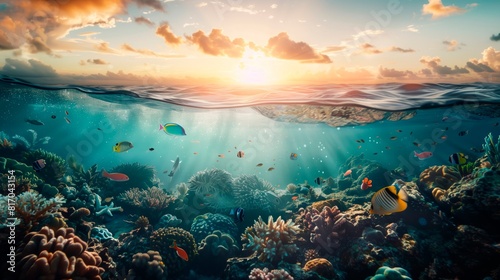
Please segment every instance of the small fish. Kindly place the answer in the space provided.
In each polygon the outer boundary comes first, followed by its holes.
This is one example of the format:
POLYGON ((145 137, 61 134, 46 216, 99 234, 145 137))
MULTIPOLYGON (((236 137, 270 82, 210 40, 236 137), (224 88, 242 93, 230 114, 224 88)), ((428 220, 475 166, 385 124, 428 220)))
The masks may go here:
MULTIPOLYGON (((172 169, 168 175, 169 177, 173 177, 175 173, 176 173, 178 169, 180 164, 182 161, 181 162, 178 156, 175 161, 173 160, 170 161, 173 163, 172 169)), ((166 173, 169 171, 165 171, 162 173, 166 173)))
POLYGON ((455 153, 449 156, 449 162, 455 165, 463 165, 467 163, 468 157, 469 156, 462 154, 464 153, 455 153))
POLYGON ((128 181, 129 179, 129 178, 126 174, 120 173, 109 173, 104 169, 102 169, 101 176, 109 179, 113 181, 120 182, 128 181))
POLYGON ((377 155, 378 153, 379 152, 374 152, 373 155, 377 155))
POLYGON ((220 158, 224 158, 226 156, 223 154, 218 154, 219 159, 220 158))
POLYGON ((321 177, 317 177, 314 181, 317 185, 321 185, 321 184, 323 180, 321 177))
POLYGON ((264 166, 263 165, 263 163, 259 163, 255 166, 258 167, 264 166))
POLYGON ((177 251, 176 252, 179 257, 185 261, 188 261, 189 258, 187 252, 183 249, 177 246, 176 242, 174 239, 173 244, 168 248, 172 248, 177 251))
POLYGON ((427 152, 417 153, 415 150, 414 152, 414 157, 416 157, 420 160, 424 160, 433 156, 432 152, 427 152))
POLYGON ((420 147, 421 144, 416 142, 413 142, 413 145, 417 146, 415 147, 420 147))
POLYGON ((230 210, 229 216, 233 217, 235 223, 242 222, 243 222, 244 218, 244 209, 240 207, 238 207, 230 210))
POLYGON ((356 140, 356 142, 361 143, 365 143, 364 139, 358 139, 360 140, 356 140))
POLYGON ((359 144, 358 149, 361 149, 363 147, 360 145, 359 144))
POLYGON ((171 135, 182 136, 186 135, 185 130, 183 127, 178 124, 174 123, 167 123, 162 126, 160 123, 160 127, 159 130, 163 130, 166 134, 171 135))
POLYGON ((154 148, 151 147, 150 149, 149 147, 149 151, 154 151, 154 148))
POLYGON ((352 170, 350 169, 346 171, 343 175, 344 177, 348 176, 352 174, 352 170))
POLYGON ((300 197, 297 196, 293 196, 290 198, 294 201, 295 201, 300 197))
POLYGON ((102 131, 102 129, 98 127, 97 130, 102 131))
POLYGON ((448 136, 444 135, 440 137, 442 140, 446 140, 448 138, 446 137, 448 136))
POLYGON ((46 165, 46 163, 44 159, 41 159, 34 161, 32 165, 33 169, 37 172, 38 172, 43 169, 46 165))
POLYGON ((66 109, 65 114, 68 115, 69 115, 69 113, 66 109))
POLYGON ((71 123, 70 119, 69 119, 66 117, 64 118, 67 123, 70 124, 71 123))
POLYGON ((450 118, 446 116, 445 115, 442 119, 442 122, 444 122, 448 120, 450 118))
POLYGON ((390 150, 392 148, 389 146, 384 147, 388 150, 390 150))
POLYGON ((413 131, 411 131, 410 134, 411 136, 413 133, 413 131))
POLYGON ((291 214, 294 212, 291 210, 286 210, 285 213, 287 214, 291 214))
POLYGON ((458 136, 464 136, 468 134, 470 132, 467 130, 463 130, 465 131, 460 131, 458 134, 458 136))
POLYGON ((399 130, 395 130, 400 133, 403 132, 401 129, 397 129, 399 130))
POLYGON ((239 158, 243 158, 245 154, 243 151, 238 151, 237 154, 238 159, 239 158))
POLYGON ((293 153, 293 151, 290 155, 290 159, 293 160, 297 160, 298 156, 298 154, 297 153, 293 153))
POLYGON ((392 136, 391 138, 390 136, 390 140, 396 140, 398 138, 396 136, 392 136))
POLYGON ((361 186, 361 190, 365 190, 371 187, 372 187, 372 180, 369 180, 366 176, 362 181, 361 186))
POLYGON ((387 187, 383 188, 375 193, 371 199, 371 203, 370 214, 389 215, 393 213, 398 212, 404 211, 407 207, 408 196, 406 192, 403 188, 398 192, 395 186, 392 185, 387 187))
POLYGON ((194 155, 198 155, 198 152, 193 152, 194 155))
POLYGON ((499 122, 497 122, 492 126, 496 127, 499 126, 499 122))
POLYGON ((24 121, 34 125, 44 125, 44 123, 38 120, 32 119, 27 119, 24 121))
POLYGON ((113 151, 118 153, 125 152, 129 150, 134 147, 132 143, 127 141, 123 141, 123 142, 116 143, 113 147, 113 151))
POLYGON ((115 197, 108 197, 103 200, 107 203, 111 202, 114 198, 115 197))
POLYGON ((56 119, 56 115, 52 115, 51 117, 52 119, 56 119))
POLYGON ((267 169, 269 170, 267 171, 272 171, 276 168, 273 167, 271 167, 267 169))

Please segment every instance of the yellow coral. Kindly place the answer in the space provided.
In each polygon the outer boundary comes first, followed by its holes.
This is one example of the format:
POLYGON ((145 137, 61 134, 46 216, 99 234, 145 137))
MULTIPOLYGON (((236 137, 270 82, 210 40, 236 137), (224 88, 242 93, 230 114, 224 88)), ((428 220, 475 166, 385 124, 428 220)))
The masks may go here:
POLYGON ((303 268, 304 271, 313 271, 324 277, 329 279, 333 277, 334 273, 333 265, 327 259, 321 258, 316 258, 307 262, 303 268))
POLYGON ((425 185, 428 190, 438 187, 445 189, 448 189, 453 183, 457 182, 461 179, 461 175, 455 168, 448 166, 443 165, 441 166, 433 166, 426 169, 421 173, 419 179, 421 184, 425 185))

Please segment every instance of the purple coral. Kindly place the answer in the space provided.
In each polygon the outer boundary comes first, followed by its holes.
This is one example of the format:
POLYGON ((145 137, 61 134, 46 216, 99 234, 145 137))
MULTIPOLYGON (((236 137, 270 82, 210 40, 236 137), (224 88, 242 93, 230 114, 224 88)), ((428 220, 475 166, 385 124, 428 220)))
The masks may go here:
POLYGON ((253 268, 249 276, 247 277, 251 280, 293 280, 294 278, 286 271, 282 269, 277 269, 269 271, 269 269, 267 268, 261 269, 257 268, 253 268))
POLYGON ((330 207, 328 206, 324 206, 321 212, 309 206, 307 209, 301 209, 301 216, 298 217, 302 219, 302 224, 305 230, 310 233, 310 242, 322 245, 324 249, 337 248, 340 246, 340 241, 341 237, 346 231, 347 220, 338 208, 337 206, 330 207))

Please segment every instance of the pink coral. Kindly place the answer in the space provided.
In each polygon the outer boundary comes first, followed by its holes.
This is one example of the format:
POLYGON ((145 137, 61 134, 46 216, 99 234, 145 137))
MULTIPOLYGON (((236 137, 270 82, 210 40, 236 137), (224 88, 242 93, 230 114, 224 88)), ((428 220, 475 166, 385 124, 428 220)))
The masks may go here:
POLYGON ((267 268, 261 269, 257 268, 253 268, 248 278, 251 280, 293 280, 294 278, 286 271, 282 269, 277 269, 269 271, 269 269, 267 268))

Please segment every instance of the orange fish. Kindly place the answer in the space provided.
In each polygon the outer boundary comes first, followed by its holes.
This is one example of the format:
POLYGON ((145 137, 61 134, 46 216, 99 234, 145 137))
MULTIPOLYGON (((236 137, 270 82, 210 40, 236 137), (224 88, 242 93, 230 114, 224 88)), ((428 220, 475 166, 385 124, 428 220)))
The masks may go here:
POLYGON ((293 196, 291 199, 294 201, 296 201, 298 198, 298 196, 293 196))
POLYGON ((104 177, 107 178, 113 181, 121 182, 128 181, 129 179, 129 178, 126 174, 120 173, 109 173, 104 169, 103 169, 101 174, 103 178, 104 177))
POLYGON ((351 175, 352 171, 351 169, 350 169, 346 171, 343 176, 345 177, 351 175))
POLYGON ((179 257, 185 261, 188 261, 188 256, 187 252, 183 249, 177 246, 175 239, 173 242, 173 245, 169 247, 172 248, 177 251, 176 252, 179 257))
POLYGON ((220 158, 224 158, 225 157, 224 154, 219 154, 218 157, 220 158))
POLYGON ((365 190, 369 188, 370 187, 372 187, 372 180, 369 180, 369 179, 365 177, 362 182, 361 186, 361 190, 365 190))

